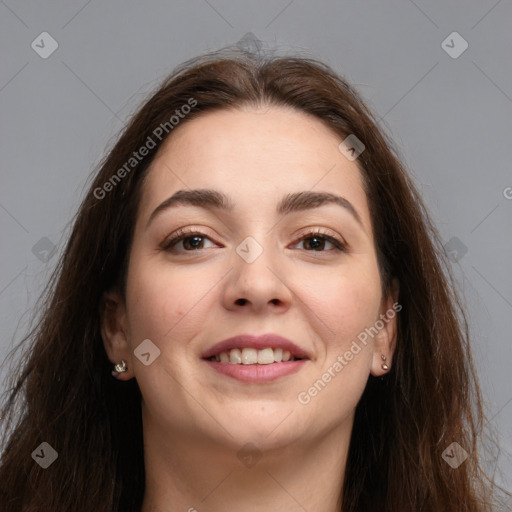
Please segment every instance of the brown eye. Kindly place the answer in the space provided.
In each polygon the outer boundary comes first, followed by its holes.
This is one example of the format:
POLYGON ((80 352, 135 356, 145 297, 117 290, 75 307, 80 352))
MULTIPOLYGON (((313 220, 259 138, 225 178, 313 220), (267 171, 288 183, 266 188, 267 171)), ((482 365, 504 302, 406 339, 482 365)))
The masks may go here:
POLYGON ((346 248, 344 243, 334 237, 318 231, 307 233, 300 238, 295 244, 306 241, 309 247, 304 250, 319 252, 327 252, 332 249, 325 250, 326 243, 334 245, 336 251, 344 251, 346 248))
POLYGON ((162 244, 162 249, 166 250, 179 252, 182 251, 192 252, 196 250, 204 249, 204 240, 211 240, 203 233, 195 231, 189 231, 185 232, 179 232, 162 244), (182 241, 182 248, 175 248, 182 241))

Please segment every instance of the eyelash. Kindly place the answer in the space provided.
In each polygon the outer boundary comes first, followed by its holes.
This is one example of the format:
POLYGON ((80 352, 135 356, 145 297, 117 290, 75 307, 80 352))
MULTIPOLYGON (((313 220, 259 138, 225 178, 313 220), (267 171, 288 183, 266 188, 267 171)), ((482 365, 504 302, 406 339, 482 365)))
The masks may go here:
MULTIPOLYGON (((164 242, 161 247, 164 250, 171 252, 196 252, 202 249, 189 250, 191 251, 183 250, 177 251, 171 247, 183 240, 197 236, 203 238, 207 238, 211 240, 206 234, 192 229, 180 229, 171 237, 164 242)), ((298 239, 294 243, 294 245, 307 239, 312 238, 317 238, 325 240, 333 244, 335 248, 334 250, 341 252, 345 252, 347 248, 346 244, 336 238, 325 233, 322 230, 318 229, 305 233, 298 239)), ((329 250, 317 251, 303 249, 309 252, 329 252, 329 250)))

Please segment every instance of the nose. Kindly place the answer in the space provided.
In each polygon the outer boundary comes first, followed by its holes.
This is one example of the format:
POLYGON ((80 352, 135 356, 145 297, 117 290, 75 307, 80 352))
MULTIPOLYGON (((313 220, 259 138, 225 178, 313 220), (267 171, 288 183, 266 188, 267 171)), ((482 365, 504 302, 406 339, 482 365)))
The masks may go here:
POLYGON ((294 295, 288 286, 286 273, 275 254, 268 248, 263 248, 253 237, 249 237, 237 247, 237 252, 233 256, 233 266, 225 285, 223 300, 225 308, 234 311, 243 309, 248 312, 261 313, 266 311, 282 313, 289 308, 294 295))

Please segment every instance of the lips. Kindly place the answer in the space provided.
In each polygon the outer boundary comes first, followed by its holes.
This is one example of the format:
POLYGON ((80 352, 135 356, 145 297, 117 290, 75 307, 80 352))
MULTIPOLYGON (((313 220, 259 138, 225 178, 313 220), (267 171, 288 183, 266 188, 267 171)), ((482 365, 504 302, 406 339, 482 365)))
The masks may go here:
POLYGON ((255 336, 247 334, 239 335, 232 337, 215 344, 204 352, 201 357, 204 359, 208 359, 214 356, 218 355, 222 352, 228 352, 232 349, 237 348, 242 349, 248 347, 260 350, 267 348, 281 348, 290 352, 292 358, 303 359, 309 359, 308 353, 289 340, 281 336, 272 333, 259 336, 255 336))

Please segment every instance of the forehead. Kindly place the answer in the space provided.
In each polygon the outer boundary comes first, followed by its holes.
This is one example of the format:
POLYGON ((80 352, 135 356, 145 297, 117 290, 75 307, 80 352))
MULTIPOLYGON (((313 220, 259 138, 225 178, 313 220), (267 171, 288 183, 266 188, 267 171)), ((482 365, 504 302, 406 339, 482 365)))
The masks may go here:
MULTIPOLYGON (((280 175, 295 172, 295 176, 300 177, 298 172, 304 167, 319 167, 328 169, 337 162, 341 163, 338 146, 342 138, 320 120, 308 114, 291 108, 270 106, 252 107, 247 106, 242 109, 236 109, 208 112, 193 120, 184 123, 173 131, 160 150, 160 156, 172 154, 175 161, 180 161, 186 167, 195 167, 186 163, 208 162, 212 165, 227 162, 243 164, 245 169, 253 169, 257 164, 260 174, 271 168, 274 173, 276 164, 288 162, 281 170, 280 175), (245 160, 249 155, 251 160, 245 160)), ((357 168, 344 158, 347 168, 357 168)))
POLYGON ((153 209, 177 190, 203 188, 216 189, 232 197, 235 206, 250 205, 256 210, 265 205, 273 206, 287 193, 306 190, 336 193, 348 198, 357 208, 365 225, 369 226, 368 210, 359 167, 355 161, 350 161, 339 151, 338 147, 343 138, 320 120, 308 114, 286 107, 263 106, 208 112, 175 128, 163 145, 152 163, 144 186, 140 209, 142 216, 148 217, 153 209))

